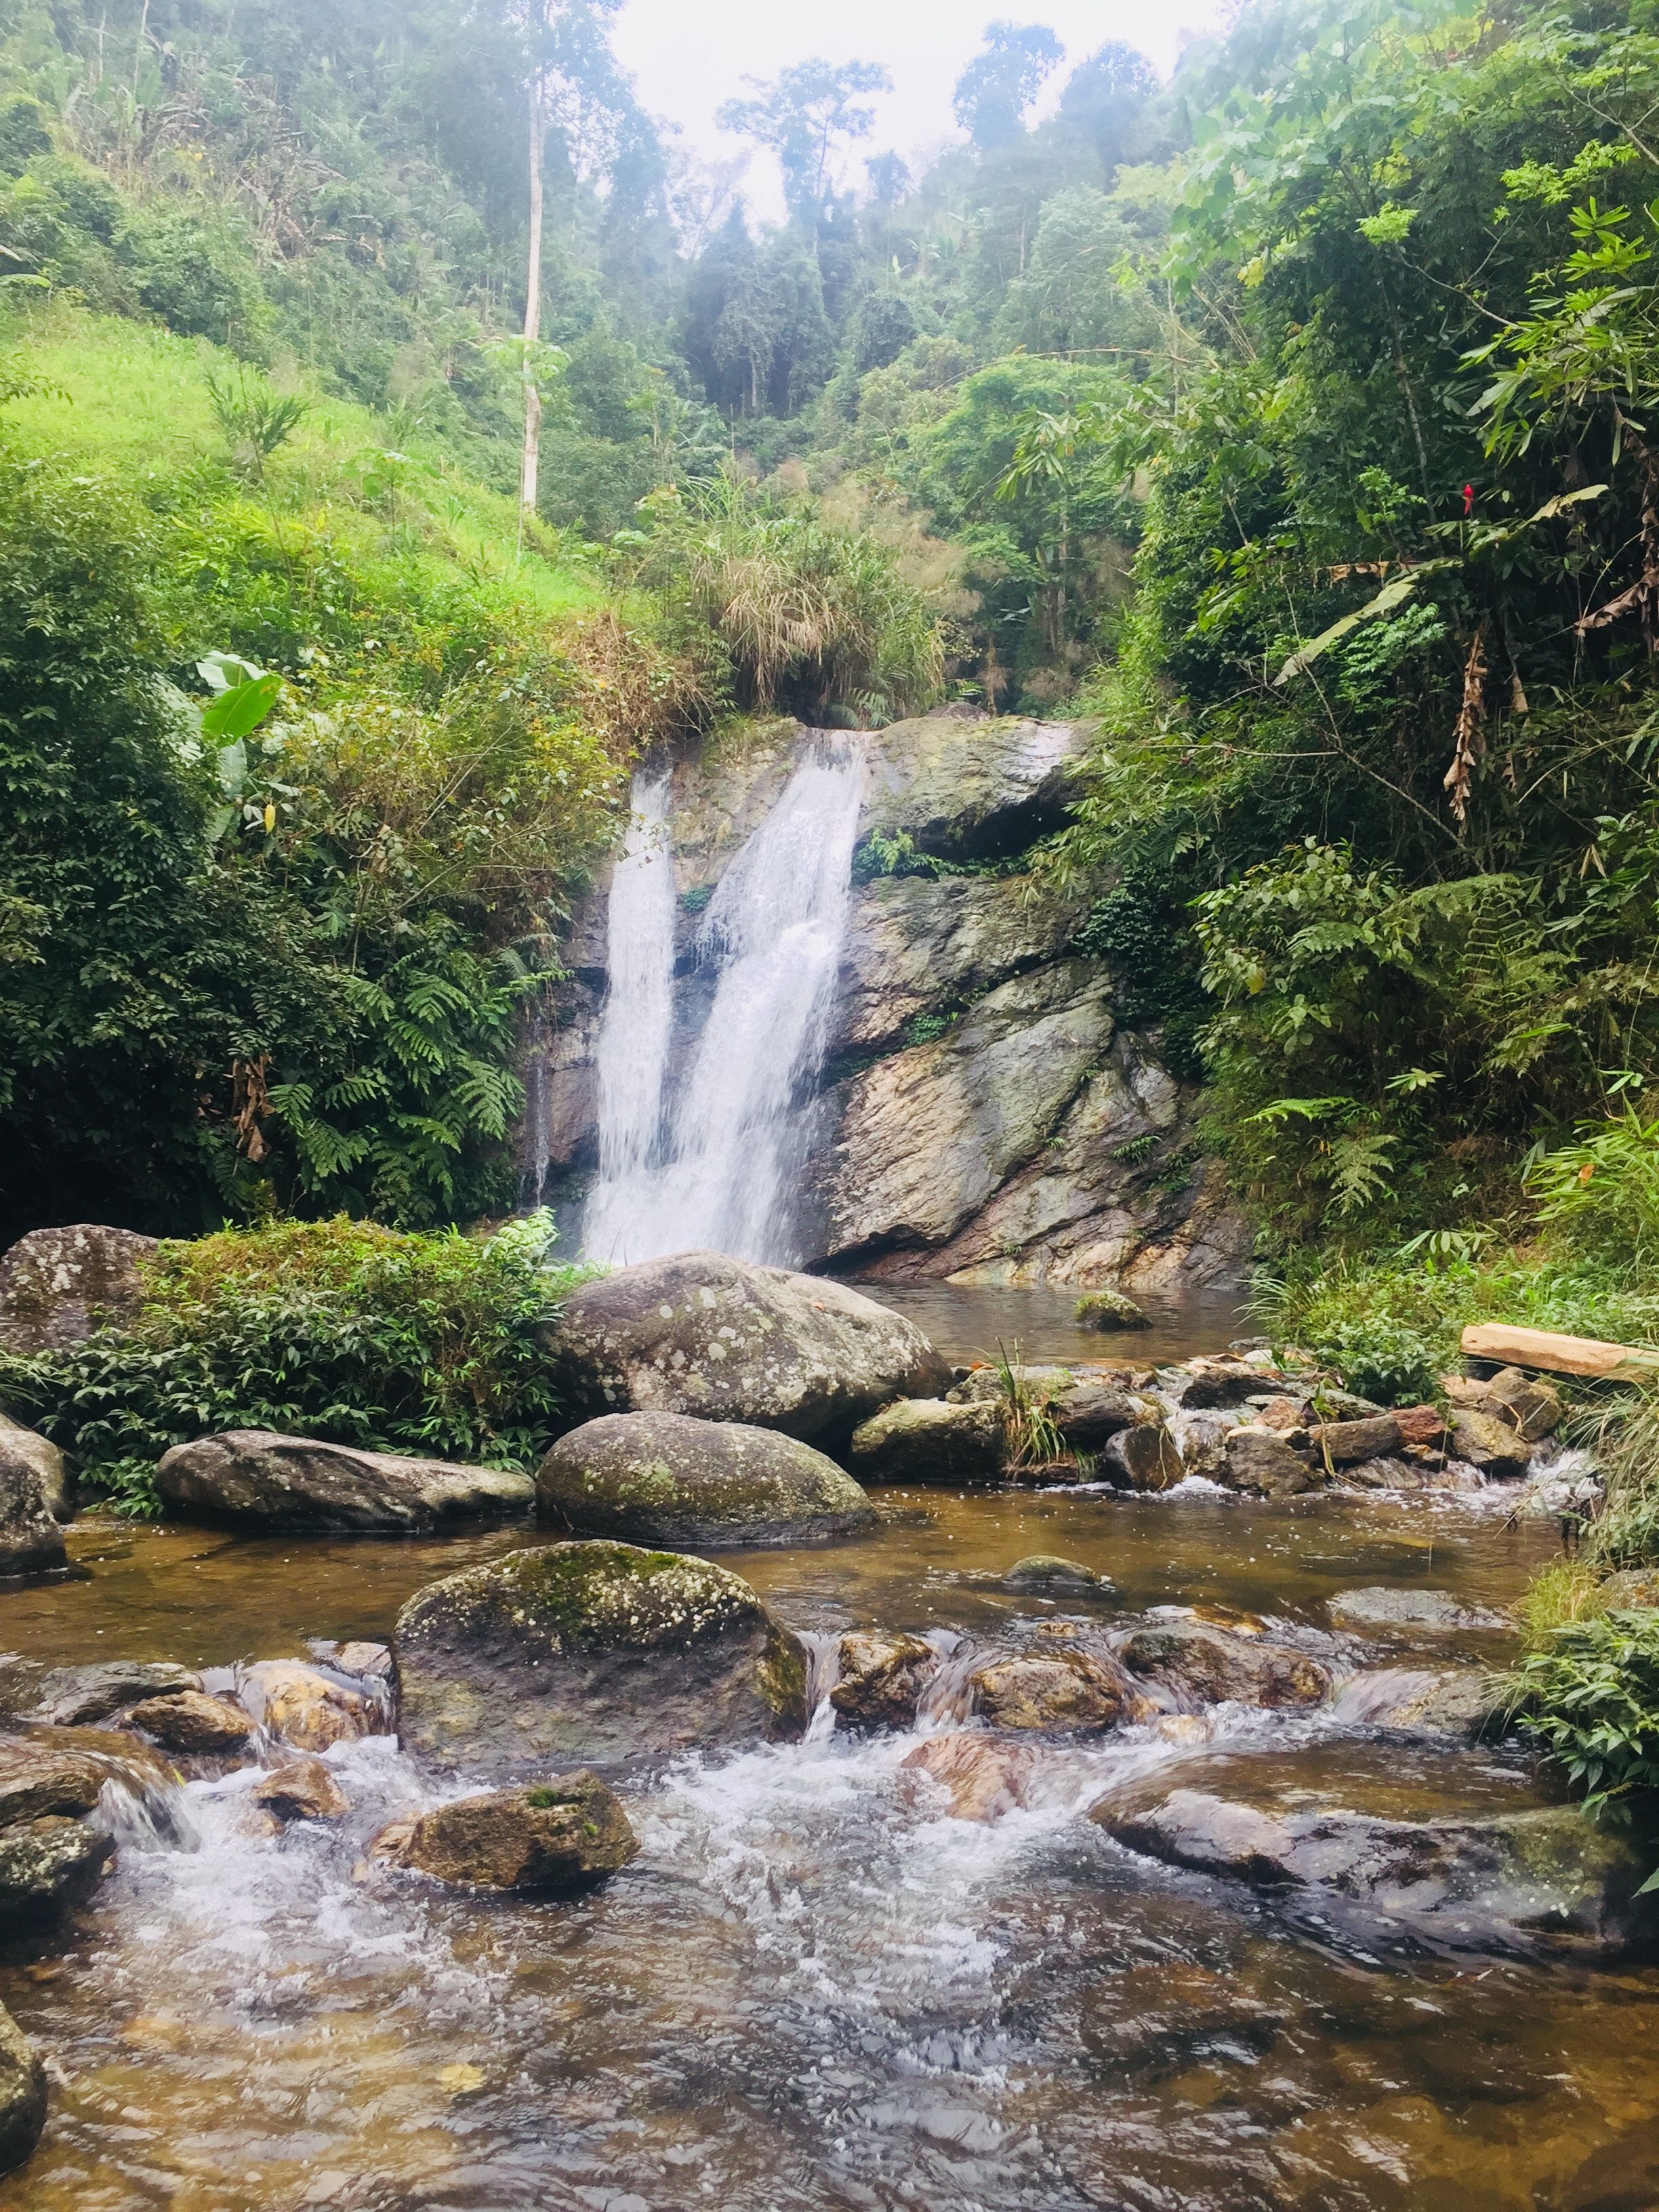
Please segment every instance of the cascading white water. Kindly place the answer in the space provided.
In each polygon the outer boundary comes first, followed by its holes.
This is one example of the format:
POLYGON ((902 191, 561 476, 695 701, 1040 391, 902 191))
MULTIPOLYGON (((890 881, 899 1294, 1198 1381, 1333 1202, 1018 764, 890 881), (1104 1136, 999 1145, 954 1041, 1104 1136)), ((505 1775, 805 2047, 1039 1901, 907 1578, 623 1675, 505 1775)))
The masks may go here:
POLYGON ((674 1100, 665 1103, 667 1005, 672 988, 672 884, 665 930, 658 908, 636 896, 627 856, 619 869, 610 921, 612 972, 599 1037, 601 1176, 588 1206, 583 1243, 588 1255, 623 1263, 701 1247, 759 1261, 790 1261, 788 1200, 798 1100, 821 1066, 846 920, 863 780, 862 754, 850 739, 821 732, 770 812, 727 867, 699 931, 698 957, 717 971, 712 1005, 688 1073, 674 1100))

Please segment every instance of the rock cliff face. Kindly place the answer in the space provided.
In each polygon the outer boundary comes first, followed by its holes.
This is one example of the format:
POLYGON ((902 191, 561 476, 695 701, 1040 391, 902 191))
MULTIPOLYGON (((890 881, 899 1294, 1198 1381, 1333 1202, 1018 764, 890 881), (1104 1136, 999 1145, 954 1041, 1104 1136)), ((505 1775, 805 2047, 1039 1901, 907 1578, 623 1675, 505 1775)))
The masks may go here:
MULTIPOLYGON (((1064 822, 1083 732, 1069 726, 974 718, 947 711, 870 734, 855 886, 821 1087, 803 1106, 797 1240, 808 1267, 881 1278, 1092 1285, 1115 1280, 1152 1291, 1237 1278, 1249 1239, 1194 1145, 1194 1095, 1160 1065, 1157 1038, 1118 1025, 1110 974, 1070 951, 1083 911, 1020 868, 1019 855, 1064 822)), ((605 987, 605 883, 575 920, 565 954, 573 975, 532 1044, 525 1144, 528 1184, 556 1206, 570 1237, 596 1156, 595 1041, 605 987)), ((674 878, 681 907, 676 994, 682 1051, 695 1036, 708 996, 691 949, 698 916, 729 861, 776 801, 809 739, 794 724, 780 724, 675 769, 672 811, 674 878)))

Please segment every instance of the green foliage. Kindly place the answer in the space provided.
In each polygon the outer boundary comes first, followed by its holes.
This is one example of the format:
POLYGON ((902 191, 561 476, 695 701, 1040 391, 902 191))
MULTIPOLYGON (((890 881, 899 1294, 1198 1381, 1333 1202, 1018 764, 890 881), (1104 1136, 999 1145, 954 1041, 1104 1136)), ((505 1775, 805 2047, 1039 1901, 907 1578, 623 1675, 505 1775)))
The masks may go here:
POLYGON ((1527 1184, 1539 1203, 1540 1219, 1563 1224, 1577 1240, 1617 1257, 1632 1267, 1651 1269, 1659 1233, 1659 1120, 1644 1120, 1633 1101, 1626 1097, 1622 1113, 1601 1121, 1581 1123, 1575 1141, 1537 1154, 1528 1164, 1527 1184))
POLYGON ((4 1396, 81 1462, 86 1476, 129 1511, 155 1512, 154 1464, 173 1443, 238 1426, 305 1434, 361 1447, 500 1467, 528 1466, 552 1439, 558 1410, 538 1335, 578 1273, 550 1266, 550 1224, 538 1215, 480 1241, 453 1232, 411 1236, 342 1218, 221 1232, 186 1244, 163 1244, 146 1267, 143 1302, 129 1328, 99 1333, 79 1347, 28 1358, 0 1354, 4 1396))
POLYGON ((1584 1796, 1584 1809, 1592 1818, 1626 1822, 1647 1808, 1659 1783, 1659 1607, 1614 1610, 1564 1623, 1542 1647, 1524 1656, 1510 1677, 1510 1696, 1522 1729, 1584 1796))

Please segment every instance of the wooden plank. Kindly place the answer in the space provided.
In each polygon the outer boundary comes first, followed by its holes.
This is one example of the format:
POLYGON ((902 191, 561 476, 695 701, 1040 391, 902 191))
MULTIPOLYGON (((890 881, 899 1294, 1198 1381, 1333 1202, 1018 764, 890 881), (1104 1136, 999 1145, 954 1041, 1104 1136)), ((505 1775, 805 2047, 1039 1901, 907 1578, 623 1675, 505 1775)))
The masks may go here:
POLYGON ((1523 1367, 1590 1377, 1659 1370, 1659 1347, 1634 1347, 1589 1339, 1500 1323, 1487 1323, 1466 1326, 1460 1341, 1465 1357, 1523 1367))

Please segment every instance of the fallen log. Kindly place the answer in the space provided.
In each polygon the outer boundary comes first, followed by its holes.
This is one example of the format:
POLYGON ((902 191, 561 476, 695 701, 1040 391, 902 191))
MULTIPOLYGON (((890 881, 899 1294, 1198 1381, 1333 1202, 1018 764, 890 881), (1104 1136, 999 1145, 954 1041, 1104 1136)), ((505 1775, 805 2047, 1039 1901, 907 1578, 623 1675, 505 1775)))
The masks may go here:
POLYGON ((1462 1333, 1461 1349, 1467 1358, 1589 1377, 1659 1373, 1659 1346, 1635 1347, 1577 1336, 1499 1323, 1468 1325, 1462 1333))

